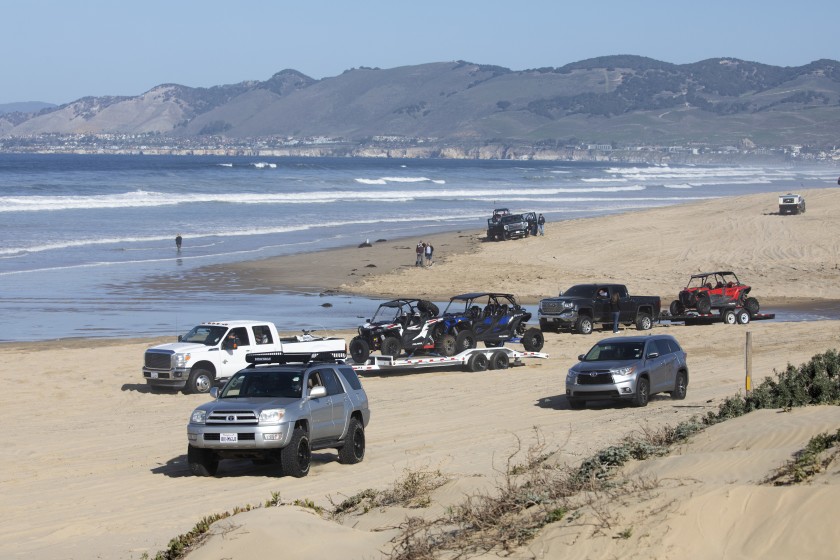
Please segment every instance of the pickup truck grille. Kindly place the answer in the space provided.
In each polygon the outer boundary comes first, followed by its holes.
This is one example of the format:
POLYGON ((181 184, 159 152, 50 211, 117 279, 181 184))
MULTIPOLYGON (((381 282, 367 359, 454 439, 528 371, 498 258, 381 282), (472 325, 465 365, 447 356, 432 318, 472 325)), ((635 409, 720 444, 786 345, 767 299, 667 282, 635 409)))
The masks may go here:
POLYGON ((145 354, 145 358, 144 362, 146 367, 154 369, 171 369, 172 356, 174 354, 170 351, 162 352, 158 351, 147 351, 145 354))
POLYGON ((209 413, 206 419, 206 425, 258 425, 258 419, 257 414, 252 410, 230 410, 226 411, 214 411, 209 413))
POLYGON ((562 302, 542 302, 540 306, 541 310, 545 312, 558 313, 563 311, 564 309, 562 302))
POLYGON ((577 374, 577 385, 591 385, 612 384, 613 382, 612 375, 608 372, 593 372, 589 373, 577 374))

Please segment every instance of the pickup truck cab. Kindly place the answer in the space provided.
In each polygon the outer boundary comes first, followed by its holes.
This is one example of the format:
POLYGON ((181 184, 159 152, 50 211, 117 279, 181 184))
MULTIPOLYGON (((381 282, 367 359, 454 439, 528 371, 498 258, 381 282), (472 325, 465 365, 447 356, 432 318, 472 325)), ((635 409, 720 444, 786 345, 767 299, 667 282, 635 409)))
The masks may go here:
POLYGON ((612 317, 610 309, 610 298, 614 293, 618 293, 620 305, 619 323, 626 325, 634 324, 638 330, 648 330, 652 328, 654 320, 660 316, 661 302, 660 296, 631 296, 624 284, 577 284, 554 298, 547 298, 540 301, 538 312, 540 328, 543 332, 552 331, 569 330, 583 334, 590 334, 597 323, 612 325, 612 317))
POLYGON ((227 380, 230 376, 247 366, 246 356, 253 352, 275 352, 285 355, 287 361, 305 362, 317 357, 329 357, 334 360, 346 358, 346 344, 343 338, 314 336, 305 330, 301 336, 281 337, 273 323, 264 321, 242 320, 206 322, 193 327, 187 334, 179 336, 177 342, 154 346, 146 350, 142 371, 147 384, 153 390, 161 388, 179 389, 187 393, 207 393, 213 385, 227 380))

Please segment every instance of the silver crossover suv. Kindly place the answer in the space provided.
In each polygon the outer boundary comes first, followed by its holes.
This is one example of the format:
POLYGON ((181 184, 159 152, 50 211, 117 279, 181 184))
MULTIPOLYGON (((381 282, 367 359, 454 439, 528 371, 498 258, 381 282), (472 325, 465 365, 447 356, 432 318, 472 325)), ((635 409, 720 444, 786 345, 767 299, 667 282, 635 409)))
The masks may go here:
MULTIPOLYGON (((309 473, 312 450, 337 448, 339 463, 352 464, 363 461, 365 450, 365 429, 370 417, 368 398, 353 368, 341 363, 311 362, 307 364, 252 366, 235 373, 220 392, 212 387, 211 394, 216 399, 193 410, 187 429, 189 467, 195 475, 214 476, 220 459, 249 458, 257 462, 279 464, 281 473, 301 478, 309 473)), ((250 359, 264 354, 251 354, 250 359)))
POLYGON ((661 392, 668 392, 674 400, 685 399, 689 377, 686 355, 674 337, 667 335, 643 336, 607 338, 597 343, 585 354, 579 356, 579 363, 569 369, 566 379, 566 396, 572 408, 583 408, 587 401, 615 399, 630 400, 634 406, 642 407, 647 405, 650 395, 661 392))

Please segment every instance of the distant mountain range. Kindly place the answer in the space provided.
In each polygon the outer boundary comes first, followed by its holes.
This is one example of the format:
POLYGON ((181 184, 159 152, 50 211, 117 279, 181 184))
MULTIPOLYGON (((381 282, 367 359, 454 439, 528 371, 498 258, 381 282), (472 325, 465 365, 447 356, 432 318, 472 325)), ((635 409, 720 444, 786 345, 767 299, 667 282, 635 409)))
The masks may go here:
POLYGON ((590 59, 562 66, 515 71, 502 67, 455 61, 384 69, 361 67, 348 70, 340 75, 316 80, 294 70, 282 70, 267 80, 200 88, 165 83, 135 97, 86 97, 61 106, 18 104, 11 112, 0 111, 0 137, 28 137, 33 135, 103 133, 136 134, 150 133, 181 139, 214 136, 228 138, 288 137, 299 138, 323 137, 361 144, 380 137, 445 144, 517 143, 552 145, 587 142, 617 145, 705 143, 723 145, 747 141, 756 145, 775 146, 794 144, 829 147, 840 143, 840 63, 825 58, 800 67, 779 67, 723 57, 679 66, 639 56, 621 55, 590 59))

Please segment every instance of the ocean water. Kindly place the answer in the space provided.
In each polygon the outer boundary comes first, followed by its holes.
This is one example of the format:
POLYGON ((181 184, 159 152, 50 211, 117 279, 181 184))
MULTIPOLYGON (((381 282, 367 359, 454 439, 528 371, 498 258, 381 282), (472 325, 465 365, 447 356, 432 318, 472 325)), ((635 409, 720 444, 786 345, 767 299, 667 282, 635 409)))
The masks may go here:
POLYGON ((788 191, 836 186, 837 168, 794 166, 655 166, 565 162, 148 156, 0 154, 0 341, 25 341, 87 336, 102 337, 151 336, 179 333, 198 321, 228 318, 273 319, 285 329, 313 328, 323 331, 356 327, 361 317, 369 316, 378 301, 330 295, 331 307, 322 307, 317 294, 269 294, 162 290, 143 280, 174 274, 188 275, 198 267, 357 244, 363 242, 463 229, 483 229, 493 208, 541 212, 550 222, 766 191, 772 197, 788 191), (174 238, 183 235, 183 249, 177 253, 174 238))

